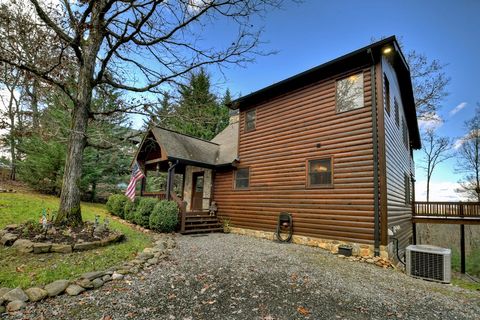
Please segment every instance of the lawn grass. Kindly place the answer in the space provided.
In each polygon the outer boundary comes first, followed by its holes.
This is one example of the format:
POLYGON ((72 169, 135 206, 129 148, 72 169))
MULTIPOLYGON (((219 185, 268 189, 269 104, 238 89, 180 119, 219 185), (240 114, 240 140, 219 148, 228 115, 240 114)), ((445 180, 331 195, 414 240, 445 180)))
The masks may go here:
MULTIPOLYGON (((114 220, 110 220, 110 227, 125 234, 127 241, 94 250, 82 252, 75 252, 68 254, 51 253, 45 254, 19 254, 14 249, 0 246, 0 287, 8 287, 13 288, 18 286, 24 288, 44 285, 57 279, 72 279, 86 272, 105 269, 130 259, 139 251, 150 244, 152 240, 150 236, 114 220)), ((31 220, 39 221, 43 209, 58 210, 59 198, 32 193, 21 193, 7 194, 0 194, 0 229, 9 224, 16 224, 31 220)), ((104 205, 100 204, 82 203, 82 214, 84 221, 93 221, 95 215, 99 215, 102 222, 104 217, 108 215, 104 205)))

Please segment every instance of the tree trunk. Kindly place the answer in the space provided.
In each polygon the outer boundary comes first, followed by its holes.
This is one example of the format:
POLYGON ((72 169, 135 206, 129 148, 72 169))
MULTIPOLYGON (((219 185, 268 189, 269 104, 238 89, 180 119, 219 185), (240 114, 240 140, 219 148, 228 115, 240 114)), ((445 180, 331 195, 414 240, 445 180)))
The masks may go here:
POLYGON ((36 77, 33 81, 31 95, 31 99, 32 119, 32 123, 34 131, 37 131, 39 126, 39 121, 38 100, 38 89, 39 83, 36 77))

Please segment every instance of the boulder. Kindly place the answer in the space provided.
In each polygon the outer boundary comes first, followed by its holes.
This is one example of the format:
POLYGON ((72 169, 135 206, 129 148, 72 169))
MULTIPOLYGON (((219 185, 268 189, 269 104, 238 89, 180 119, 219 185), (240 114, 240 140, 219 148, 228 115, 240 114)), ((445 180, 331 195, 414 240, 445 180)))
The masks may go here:
POLYGON ((57 280, 45 286, 45 289, 50 297, 56 296, 64 292, 67 287, 68 287, 69 283, 69 281, 67 280, 57 280))
POLYGON ((66 293, 71 296, 76 296, 85 291, 86 289, 83 287, 76 284, 72 284, 68 286, 66 290, 66 293))
POLYGON ((45 290, 37 287, 33 287, 26 290, 25 291, 25 292, 28 297, 30 301, 34 302, 39 301, 47 297, 48 296, 48 292, 45 290))
POLYGON ((14 234, 10 233, 5 233, 1 239, 0 238, 0 243, 5 246, 11 246, 18 238, 18 236, 14 234))
POLYGON ((79 251, 95 249, 101 245, 99 241, 94 241, 96 242, 78 242, 74 245, 73 250, 75 251, 79 251))
POLYGON ((52 244, 50 243, 34 243, 33 248, 33 252, 38 254, 41 253, 47 253, 50 251, 52 244))
POLYGON ((102 279, 98 278, 94 279, 92 282, 92 286, 93 284, 94 289, 101 287, 104 283, 102 279))
POLYGON ((120 280, 124 278, 124 275, 116 272, 115 271, 112 275, 112 280, 120 280))
POLYGON ((18 224, 8 224, 10 225, 6 225, 4 229, 8 231, 10 231, 14 230, 18 228, 18 224))
POLYGON ((67 244, 52 244, 50 252, 64 253, 71 253, 72 251, 72 246, 67 244))
POLYGON ((25 302, 29 300, 29 298, 21 288, 16 288, 12 290, 11 290, 5 294, 4 294, 2 298, 6 301, 10 301, 8 302, 20 300, 25 302))
POLYGON ((107 274, 108 275, 103 276, 102 278, 103 282, 107 282, 112 280, 112 277, 111 276, 107 274))
POLYGON ((129 269, 120 269, 116 271, 118 274, 125 275, 131 273, 129 269))
POLYGON ((12 248, 14 248, 18 251, 24 253, 30 253, 33 251, 33 247, 34 243, 29 240, 23 239, 18 239, 13 243, 12 248))
POLYGON ((6 308, 7 311, 9 312, 13 312, 18 311, 25 308, 26 307, 26 303, 24 301, 18 300, 16 300, 9 303, 8 304, 6 308))
POLYGON ((152 264, 150 265, 158 264, 159 260, 158 258, 152 258, 148 260, 147 259, 147 263, 152 264))
POLYGON ((89 272, 82 275, 81 278, 90 280, 90 281, 95 279, 98 278, 103 277, 105 274, 105 272, 101 271, 97 271, 99 272, 89 272))
POLYGON ((74 283, 86 289, 93 289, 93 285, 91 281, 87 279, 81 278, 74 283))
POLYGON ((2 287, 1 289, 0 287, 0 299, 2 299, 3 295, 4 295, 8 292, 12 290, 11 288, 2 287))
POLYGON ((146 260, 150 259, 154 257, 154 254, 152 253, 147 253, 143 252, 137 255, 137 259, 146 260))

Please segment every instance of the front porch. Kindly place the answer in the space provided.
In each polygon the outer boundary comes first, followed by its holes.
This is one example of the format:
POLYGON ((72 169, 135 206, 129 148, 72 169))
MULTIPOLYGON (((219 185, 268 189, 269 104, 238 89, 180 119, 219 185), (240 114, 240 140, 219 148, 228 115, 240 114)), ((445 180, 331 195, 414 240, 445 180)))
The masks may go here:
MULTIPOLYGON (((216 206, 213 200, 213 178, 220 159, 230 158, 220 154, 219 144, 212 142, 195 138, 165 129, 153 127, 146 134, 140 146, 134 159, 139 165, 145 176, 141 181, 139 195, 145 197, 155 197, 162 200, 172 200, 178 204, 179 209, 180 233, 188 233, 222 231, 223 229, 217 218, 216 211, 216 206)), ((221 163, 222 168, 233 166, 234 158, 226 163, 221 163)))

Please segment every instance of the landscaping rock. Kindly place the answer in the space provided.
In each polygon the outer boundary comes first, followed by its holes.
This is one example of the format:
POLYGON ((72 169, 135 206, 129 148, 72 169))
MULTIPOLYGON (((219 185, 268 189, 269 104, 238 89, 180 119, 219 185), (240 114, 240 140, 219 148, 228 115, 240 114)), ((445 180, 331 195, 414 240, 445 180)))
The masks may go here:
POLYGON ((144 263, 146 261, 142 260, 137 259, 133 260, 130 262, 134 265, 139 265, 144 263))
POLYGON ((34 243, 33 248, 33 252, 38 254, 41 253, 47 253, 50 251, 52 244, 50 243, 34 243))
POLYGON ((9 288, 3 287, 1 288, 0 289, 0 299, 3 299, 3 295, 4 295, 13 289, 9 288))
POLYGON ((147 253, 143 252, 138 255, 137 254, 137 259, 146 260, 150 259, 154 257, 154 254, 152 253, 147 253))
POLYGON ((74 251, 78 251, 89 250, 94 249, 100 246, 102 244, 98 241, 94 241, 96 242, 84 242, 80 243, 78 242, 74 245, 73 249, 74 251))
POLYGON ((83 287, 76 284, 72 284, 68 286, 66 290, 66 293, 71 296, 76 296, 85 291, 86 289, 83 287))
POLYGON ((125 275, 131 273, 129 269, 120 269, 116 271, 118 274, 125 275))
POLYGON ((102 277, 103 282, 107 282, 112 280, 112 277, 110 275, 106 275, 102 277))
POLYGON ((18 311, 25 308, 26 307, 26 303, 24 301, 18 300, 16 300, 9 303, 8 304, 6 308, 7 311, 9 312, 13 312, 18 311))
POLYGON ((6 225, 4 229, 8 231, 10 231, 14 230, 18 228, 18 224, 8 224, 10 225, 6 225))
POLYGON ((112 280, 120 280, 124 278, 124 275, 120 273, 114 272, 112 275, 112 280))
POLYGON ((89 272, 82 275, 81 278, 90 280, 91 281, 97 278, 103 277, 105 274, 105 272, 101 271, 97 272, 89 272))
POLYGON ((45 289, 50 297, 56 296, 64 292, 67 287, 68 287, 69 283, 69 281, 67 280, 57 280, 45 286, 45 289))
POLYGON ((34 243, 29 240, 23 239, 18 239, 13 243, 12 248, 14 248, 18 251, 24 253, 30 253, 33 251, 33 247, 34 243))
POLYGON ((147 263, 151 264, 152 265, 156 264, 160 261, 159 260, 158 258, 152 258, 148 260, 147 259, 147 263))
POLYGON ((39 301, 47 297, 48 296, 48 292, 45 290, 37 287, 33 287, 26 290, 25 291, 25 292, 28 297, 30 301, 34 302, 39 301))
POLYGON ((101 280, 103 279, 97 278, 92 281, 92 284, 94 288, 95 289, 100 287, 105 283, 101 280))
POLYGON ((81 278, 82 279, 77 280, 75 283, 80 286, 86 289, 93 289, 93 285, 91 281, 90 280, 81 278))
POLYGON ((9 233, 5 233, 1 239, 0 238, 0 243, 5 246, 10 246, 17 240, 18 236, 14 234, 9 233))
POLYGON ((8 231, 3 229, 1 229, 0 232, 0 240, 7 232, 8 234, 8 231))
POLYGON ((53 244, 51 247, 51 252, 64 253, 71 253, 72 251, 72 246, 67 244, 53 244))
POLYGON ((21 288, 16 288, 12 290, 3 295, 2 299, 9 302, 18 300, 23 301, 25 302, 29 300, 29 298, 21 288))

